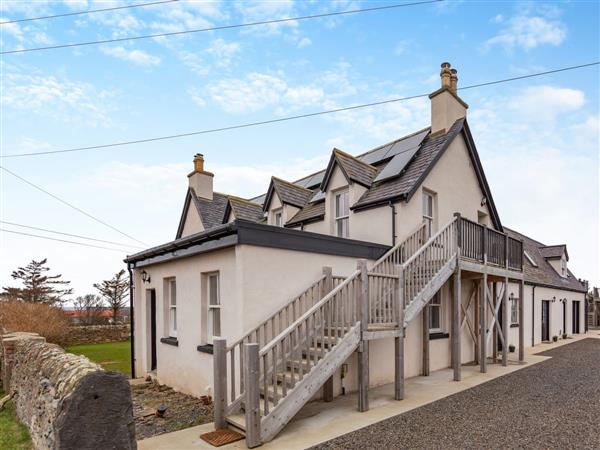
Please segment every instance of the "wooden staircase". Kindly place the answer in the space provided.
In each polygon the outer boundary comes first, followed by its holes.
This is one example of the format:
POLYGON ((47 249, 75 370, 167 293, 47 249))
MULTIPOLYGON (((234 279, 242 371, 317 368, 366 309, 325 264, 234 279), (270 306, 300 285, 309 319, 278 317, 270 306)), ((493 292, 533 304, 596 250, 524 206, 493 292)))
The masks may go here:
MULTIPOLYGON (((319 390, 354 351, 368 352, 368 340, 392 336, 400 343, 403 355, 403 336, 406 325, 417 316, 427 303, 453 273, 457 263, 458 248, 456 239, 457 219, 455 218, 426 241, 424 225, 420 226, 405 240, 392 248, 368 271, 364 260, 359 261, 357 270, 344 279, 332 276, 330 269, 313 285, 236 343, 227 348, 223 339, 215 339, 214 349, 215 385, 215 427, 220 428, 230 426, 245 433, 247 446, 253 448, 272 439, 319 390)), ((403 365, 401 357, 396 366, 397 384, 403 381, 403 365)), ((359 390, 359 400, 368 386, 368 374, 359 390)), ((366 364, 359 356, 359 372, 366 364)), ((368 410, 368 404, 363 401, 360 410, 368 410)), ((398 387, 396 398, 401 399, 403 394, 398 387)))

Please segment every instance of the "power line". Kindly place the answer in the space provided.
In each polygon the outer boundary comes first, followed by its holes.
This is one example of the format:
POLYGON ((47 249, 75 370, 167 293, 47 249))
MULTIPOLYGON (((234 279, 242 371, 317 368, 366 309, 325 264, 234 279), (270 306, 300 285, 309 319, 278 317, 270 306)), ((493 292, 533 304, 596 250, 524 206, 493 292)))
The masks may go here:
POLYGON ((122 250, 101 246, 90 244, 83 243, 67 240, 55 238, 28 233, 21 232, 0 228, 1 232, 11 233, 26 236, 33 237, 55 241, 83 246, 96 248, 108 250, 116 251, 120 253, 127 252, 126 250, 122 250))
POLYGON ((1 22, 0 21, 0 25, 23 22, 57 18, 79 15, 101 12, 104 12, 117 10, 135 8, 140 7, 151 6, 159 4, 170 3, 180 1, 178 0, 163 0, 160 1, 145 3, 122 6, 91 10, 67 13, 45 16, 36 17, 30 18, 18 19, 1 22))
POLYGON ((79 212, 84 215, 105 226, 117 232, 122 235, 139 243, 145 246, 149 245, 125 233, 113 226, 107 223, 85 211, 77 207, 55 195, 51 193, 37 185, 25 179, 17 174, 2 166, 0 166, 0 170, 1 169, 22 181, 27 184, 48 195, 60 202, 79 212))
MULTIPOLYGON (((209 129, 177 134, 117 142, 106 144, 47 151, 26 153, 10 154, 0 155, 0 158, 13 158, 35 156, 103 149, 107 148, 160 141, 181 138, 245 128, 276 123, 346 111, 354 110, 404 101, 419 98, 428 97, 430 93, 426 93, 416 95, 357 105, 279 118, 209 129)), ((498 84, 505 83, 562 72, 584 68, 599 65, 600 61, 561 68, 514 77, 470 85, 458 88, 458 90, 466 90, 498 84)))
POLYGON ((346 15, 392 9, 404 7, 435 3, 441 2, 446 0, 427 0, 415 2, 389 5, 367 8, 316 14, 287 18, 276 19, 229 25, 218 26, 205 28, 153 34, 127 37, 109 39, 66 44, 60 44, 51 46, 11 50, 0 52, 0 54, 11 54, 76 47, 112 43, 153 38, 174 36, 195 33, 247 27, 261 25, 273 24, 294 21, 307 20, 342 15, 346 15))
POLYGON ((26 228, 34 230, 42 231, 56 234, 84 239, 99 242, 134 248, 141 249, 142 247, 132 245, 123 243, 106 240, 88 237, 80 235, 61 232, 53 230, 20 224, 6 221, 0 220, 0 223, 6 224, 8 225, 26 228))

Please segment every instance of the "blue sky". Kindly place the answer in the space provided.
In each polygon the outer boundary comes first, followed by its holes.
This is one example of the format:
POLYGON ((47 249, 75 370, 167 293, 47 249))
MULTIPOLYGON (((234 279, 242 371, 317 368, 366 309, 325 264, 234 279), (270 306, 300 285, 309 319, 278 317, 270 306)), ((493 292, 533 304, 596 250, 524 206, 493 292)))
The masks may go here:
MULTIPOLYGON (((461 86, 599 60, 599 7, 597 2, 490 2, 449 0, 438 4, 414 6, 347 16, 93 46, 6 55, 2 58, 2 154, 69 148, 186 132, 430 92, 439 86, 439 63, 449 61, 457 68, 461 86)), ((355 154, 429 125, 429 103, 425 98, 373 108, 229 132, 94 151, 1 160, 6 167, 152 246, 174 238, 194 152, 205 153, 207 169, 215 173, 215 190, 249 197, 265 191, 271 174, 292 180, 324 166, 333 146, 355 154)), ((597 67, 461 92, 469 106, 468 117, 503 223, 548 244, 567 242, 574 273, 600 285, 598 258, 598 171, 599 71, 597 67)), ((215 26, 382 5, 386 2, 346 1, 209 2, 183 1, 162 5, 0 26, 2 49, 7 50, 215 26)), ((121 269, 123 253, 87 248, 2 233, 0 237, 0 285, 10 284, 10 270, 35 258, 48 257, 52 267, 71 280, 78 296, 92 291, 91 284, 121 269)), ((125 237, 81 215, 2 172, 0 217, 4 220, 136 245, 125 237)), ((122 5, 129 2, 1 2, 0 16, 5 20, 122 5)))

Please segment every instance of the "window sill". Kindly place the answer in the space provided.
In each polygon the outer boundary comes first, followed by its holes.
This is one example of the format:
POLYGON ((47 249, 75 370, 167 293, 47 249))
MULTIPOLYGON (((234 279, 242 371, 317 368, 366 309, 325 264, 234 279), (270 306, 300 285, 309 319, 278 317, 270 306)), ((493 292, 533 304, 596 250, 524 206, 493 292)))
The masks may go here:
POLYGON ((449 333, 439 332, 429 333, 429 339, 432 340, 445 339, 449 338, 449 333))
POLYGON ((164 337, 160 339, 160 342, 165 344, 174 346, 178 347, 179 343, 178 344, 178 339, 175 337, 164 337))
POLYGON ((210 354, 212 355, 213 353, 213 345, 211 344, 207 344, 203 345, 198 345, 197 347, 197 351, 200 352, 210 354))
POLYGON ((511 328, 518 328, 519 326, 519 324, 517 323, 513 323, 515 324, 511 324, 510 327, 511 328))

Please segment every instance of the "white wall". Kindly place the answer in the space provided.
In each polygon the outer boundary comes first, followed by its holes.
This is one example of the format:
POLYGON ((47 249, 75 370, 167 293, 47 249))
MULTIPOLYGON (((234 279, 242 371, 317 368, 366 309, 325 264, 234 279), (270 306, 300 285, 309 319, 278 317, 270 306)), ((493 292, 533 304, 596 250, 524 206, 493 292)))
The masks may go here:
POLYGON ((204 231, 204 227, 202 223, 198 212, 191 199, 185 219, 184 226, 182 232, 181 237, 185 237, 190 235, 204 231))

